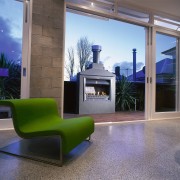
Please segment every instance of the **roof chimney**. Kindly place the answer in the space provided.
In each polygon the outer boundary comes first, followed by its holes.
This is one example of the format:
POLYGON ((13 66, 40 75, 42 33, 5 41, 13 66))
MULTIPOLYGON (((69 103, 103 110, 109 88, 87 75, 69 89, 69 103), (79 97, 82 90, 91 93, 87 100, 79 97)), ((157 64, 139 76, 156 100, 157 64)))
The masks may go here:
POLYGON ((100 55, 100 51, 101 53, 102 47, 99 45, 94 45, 92 46, 93 56, 93 63, 99 63, 100 55))
POLYGON ((136 49, 134 47, 133 52, 133 81, 136 81, 136 49))
POLYGON ((115 69, 115 75, 119 77, 120 77, 120 66, 116 66, 115 69))

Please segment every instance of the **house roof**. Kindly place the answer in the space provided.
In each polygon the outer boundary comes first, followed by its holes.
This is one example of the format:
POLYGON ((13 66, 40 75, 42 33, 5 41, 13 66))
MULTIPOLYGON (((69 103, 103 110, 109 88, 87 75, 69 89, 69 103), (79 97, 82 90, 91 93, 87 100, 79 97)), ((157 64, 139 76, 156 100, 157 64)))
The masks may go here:
POLYGON ((172 47, 174 48, 171 48, 165 51, 161 52, 162 54, 169 55, 175 55, 176 53, 176 47, 172 47))
MULTIPOLYGON (((164 59, 156 63, 156 74, 160 75, 163 74, 161 75, 166 74, 173 74, 174 72, 174 62, 175 64, 174 60, 175 61, 174 59, 167 58, 165 59, 164 59)), ((140 81, 144 80, 145 76, 145 74, 143 70, 144 69, 141 70, 137 72, 136 73, 136 80, 138 81, 142 80, 140 81)), ((129 77, 128 75, 128 79, 131 81, 133 80, 133 76, 132 73, 129 77)))
POLYGON ((173 74, 174 72, 173 68, 174 66, 174 59, 167 58, 165 59, 164 59, 156 63, 156 74, 173 74))
MULTIPOLYGON (((141 71, 136 72, 136 80, 137 80, 145 78, 145 74, 144 74, 143 70, 139 70, 141 71)), ((128 80, 133 81, 133 74, 130 74, 132 75, 128 76, 128 80)))

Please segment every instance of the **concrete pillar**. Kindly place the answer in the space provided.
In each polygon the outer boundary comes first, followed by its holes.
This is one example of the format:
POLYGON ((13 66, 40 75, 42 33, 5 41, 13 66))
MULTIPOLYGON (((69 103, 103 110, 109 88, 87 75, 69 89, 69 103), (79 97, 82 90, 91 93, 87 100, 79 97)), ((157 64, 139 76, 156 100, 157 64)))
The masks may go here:
POLYGON ((63 97, 64 81, 63 77, 64 71, 64 47, 65 25, 65 4, 64 0, 33 0, 32 19, 32 25, 31 54, 30 91, 30 97, 48 97, 55 98, 58 104, 60 115, 63 115, 63 97))

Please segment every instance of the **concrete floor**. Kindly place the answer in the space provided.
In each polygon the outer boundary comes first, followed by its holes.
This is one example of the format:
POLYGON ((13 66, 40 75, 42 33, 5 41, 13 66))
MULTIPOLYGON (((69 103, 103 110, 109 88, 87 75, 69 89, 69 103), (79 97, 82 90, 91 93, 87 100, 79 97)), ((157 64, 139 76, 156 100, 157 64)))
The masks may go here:
MULTIPOLYGON (((11 156, 0 153, 0 180, 34 180, 38 179, 49 180, 54 180, 58 179, 67 180, 126 180, 180 180, 180 120, 160 120, 162 121, 136 122, 125 122, 117 124, 105 125, 96 125, 95 131, 92 137, 92 143, 84 142, 76 148, 76 155, 66 162, 65 162, 63 167, 59 167, 30 160, 11 156)), ((0 148, 10 143, 18 141, 19 139, 14 131, 0 131, 0 148)))

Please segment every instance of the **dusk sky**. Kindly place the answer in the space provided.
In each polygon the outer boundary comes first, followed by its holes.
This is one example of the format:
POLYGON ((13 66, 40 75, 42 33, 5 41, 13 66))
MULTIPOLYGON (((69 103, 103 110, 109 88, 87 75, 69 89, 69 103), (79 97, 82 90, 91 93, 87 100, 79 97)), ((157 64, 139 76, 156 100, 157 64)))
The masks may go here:
POLYGON ((0 0, 0 5, 1 9, 0 14, 0 53, 4 53, 7 58, 11 60, 17 60, 21 59, 22 49, 22 33, 23 13, 23 3, 13 0, 0 0))
MULTIPOLYGON (((122 69, 132 69, 132 49, 135 48, 137 49, 137 71, 141 69, 145 64, 145 28, 143 27, 130 24, 118 21, 107 19, 104 20, 75 14, 67 12, 66 15, 66 40, 65 49, 67 54, 67 48, 72 47, 76 48, 77 41, 81 37, 87 37, 89 41, 95 44, 102 46, 102 50, 100 55, 100 59, 103 63, 106 70, 113 71, 115 66, 120 65, 122 69)), ((22 36, 23 14, 23 3, 13 0, 0 0, 0 5, 1 9, 0 14, 0 53, 4 53, 10 59, 16 60, 21 58, 22 46, 22 36)), ((157 57, 158 61, 163 59, 164 57, 161 52, 175 46, 176 38, 172 37, 162 36, 157 36, 157 57)), ((76 70, 78 65, 76 61, 76 70)), ((75 57, 77 62, 77 55, 76 57, 75 57)))
POLYGON ((80 37, 87 37, 90 42, 93 42, 93 44, 100 45, 102 46, 102 50, 100 54, 100 59, 103 63, 106 70, 113 71, 115 66, 120 65, 122 69, 128 68, 132 70, 132 58, 133 56, 132 51, 133 47, 137 49, 137 68, 140 69, 144 66, 145 60, 145 32, 144 27, 137 26, 117 21, 108 19, 109 20, 104 20, 75 14, 71 13, 66 13, 66 51, 68 47, 72 47, 76 48, 76 43, 80 37))
MULTIPOLYGON (((103 63, 106 70, 113 71, 115 66, 119 65, 123 71, 120 71, 126 75, 127 75, 127 68, 131 69, 128 74, 132 73, 133 64, 132 60, 133 58, 132 51, 133 47, 137 49, 137 71, 141 70, 145 63, 145 28, 140 26, 113 20, 109 19, 101 20, 103 19, 94 18, 87 16, 80 15, 67 12, 66 15, 66 54, 69 47, 73 47, 76 49, 77 40, 81 37, 87 37, 90 42, 93 42, 93 44, 102 45, 102 50, 100 55, 100 59, 103 63)), ((176 43, 176 38, 168 36, 158 34, 156 38, 157 42, 156 55, 156 62, 168 57, 160 53, 170 48, 175 47, 176 43)), ((77 59, 77 55, 75 58, 77 59)))

